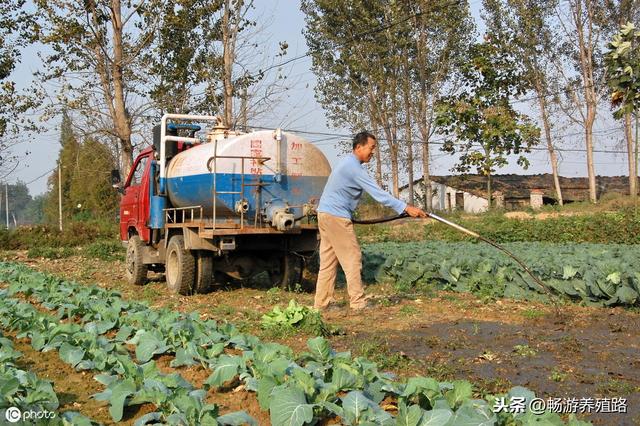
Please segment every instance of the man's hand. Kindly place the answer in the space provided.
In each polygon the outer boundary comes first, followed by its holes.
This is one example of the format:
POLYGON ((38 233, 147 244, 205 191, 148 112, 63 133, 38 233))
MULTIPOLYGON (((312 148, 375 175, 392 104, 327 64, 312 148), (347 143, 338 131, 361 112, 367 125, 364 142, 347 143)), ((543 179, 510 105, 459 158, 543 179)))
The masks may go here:
POLYGON ((424 218, 428 217, 427 213, 422 210, 422 209, 409 205, 408 204, 404 211, 410 216, 415 218, 420 217, 420 218, 424 218))

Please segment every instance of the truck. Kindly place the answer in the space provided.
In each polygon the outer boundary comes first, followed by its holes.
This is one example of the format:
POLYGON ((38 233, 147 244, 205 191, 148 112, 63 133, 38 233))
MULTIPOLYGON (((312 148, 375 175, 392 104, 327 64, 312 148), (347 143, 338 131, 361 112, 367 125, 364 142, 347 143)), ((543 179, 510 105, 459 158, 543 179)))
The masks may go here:
POLYGON ((273 285, 288 287, 300 282, 306 260, 317 250, 319 239, 316 215, 316 207, 331 170, 329 162, 318 148, 300 136, 277 129, 243 133, 226 129, 217 117, 201 115, 165 114, 153 132, 153 144, 141 150, 122 185, 114 172, 114 184, 122 195, 120 205, 120 237, 126 249, 126 276, 130 284, 143 286, 147 281, 149 272, 164 272, 168 289, 173 293, 184 295, 207 292, 229 279, 245 280, 265 272, 273 285))

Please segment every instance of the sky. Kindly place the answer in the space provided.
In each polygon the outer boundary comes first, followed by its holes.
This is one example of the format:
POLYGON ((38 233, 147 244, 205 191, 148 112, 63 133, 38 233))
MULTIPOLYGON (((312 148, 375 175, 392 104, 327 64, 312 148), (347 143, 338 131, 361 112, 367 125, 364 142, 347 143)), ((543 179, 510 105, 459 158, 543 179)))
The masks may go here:
MULTIPOLYGON (((277 127, 336 135, 304 135, 325 153, 331 164, 335 164, 341 154, 339 144, 348 140, 349 129, 329 128, 322 106, 315 100, 314 89, 316 80, 311 70, 311 58, 307 56, 282 67, 291 86, 286 95, 273 105, 271 114, 250 122, 252 126, 273 128, 277 127)), ((260 48, 267 52, 277 52, 278 42, 286 41, 289 46, 285 60, 306 54, 307 48, 303 34, 304 18, 298 0, 256 0, 256 9, 253 13, 256 21, 265 25, 260 37, 260 48)), ((31 194, 35 195, 47 192, 47 178, 56 165, 59 148, 59 133, 56 122, 50 122, 48 131, 16 145, 13 151, 23 158, 15 171, 5 179, 10 183, 20 180, 27 183, 31 194), (25 157, 26 150, 31 153, 25 157)), ((596 149, 624 150, 621 123, 612 122, 609 111, 602 111, 594 132, 596 149)), ((629 173, 625 154, 595 152, 596 173, 603 175, 623 175, 629 173)), ((523 174, 550 173, 551 169, 547 151, 542 144, 528 156, 531 166, 525 171, 511 161, 512 165, 500 169, 498 173, 518 173, 523 174)), ((560 174, 569 177, 586 176, 586 161, 584 152, 560 152, 560 174)), ((14 72, 16 82, 23 87, 28 87, 30 78, 39 66, 35 48, 23 52, 22 62, 14 72)), ((562 148, 583 148, 583 131, 579 128, 559 125, 555 136, 562 136, 562 148)), ((434 145, 431 149, 432 163, 431 175, 449 175, 455 158, 441 152, 434 145)), ((481 0, 471 0, 472 12, 481 29, 479 5, 481 0)), ((405 178, 400 184, 407 183, 405 178)))

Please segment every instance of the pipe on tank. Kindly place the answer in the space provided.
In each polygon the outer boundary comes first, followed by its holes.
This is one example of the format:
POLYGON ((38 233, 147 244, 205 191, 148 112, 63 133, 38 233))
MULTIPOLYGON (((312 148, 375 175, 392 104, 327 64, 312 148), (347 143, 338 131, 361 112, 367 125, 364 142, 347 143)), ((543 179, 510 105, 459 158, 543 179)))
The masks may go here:
POLYGON ((179 141, 195 143, 201 142, 198 138, 194 138, 171 136, 166 136, 166 127, 168 119, 196 120, 207 121, 216 120, 216 117, 212 116, 199 115, 179 114, 164 114, 161 120, 160 156, 160 176, 159 195, 166 195, 166 141, 179 141))
POLYGON ((277 128, 274 133, 274 137, 276 141, 276 168, 274 177, 274 181, 279 183, 281 180, 281 153, 282 137, 282 133, 281 128, 277 128))

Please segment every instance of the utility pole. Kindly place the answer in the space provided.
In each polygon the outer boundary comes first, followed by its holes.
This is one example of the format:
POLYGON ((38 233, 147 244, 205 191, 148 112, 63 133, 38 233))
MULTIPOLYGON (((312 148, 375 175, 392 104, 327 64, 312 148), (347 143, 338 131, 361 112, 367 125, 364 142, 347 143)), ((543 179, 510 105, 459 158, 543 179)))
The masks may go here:
POLYGON ((1 181, 0 184, 0 212, 1 214, 2 203, 3 199, 2 201, 2 195, 3 197, 1 189, 1 181))
POLYGON ((61 173, 62 169, 61 162, 59 162, 58 173, 58 182, 59 214, 59 230, 61 231, 63 230, 62 217, 62 200, 61 181, 62 183, 61 173))
POLYGON ((8 231, 9 227, 9 216, 8 197, 8 183, 5 182, 5 200, 6 220, 6 228, 8 231))

